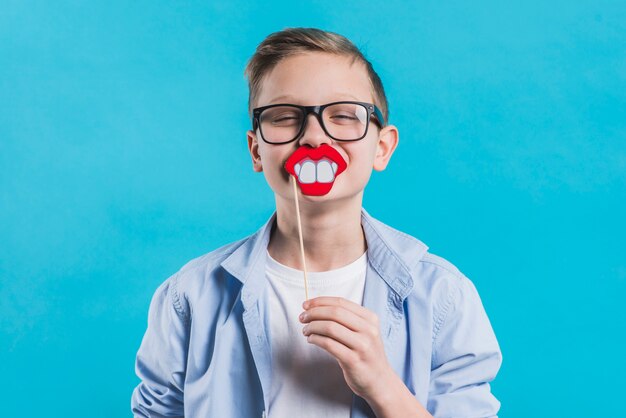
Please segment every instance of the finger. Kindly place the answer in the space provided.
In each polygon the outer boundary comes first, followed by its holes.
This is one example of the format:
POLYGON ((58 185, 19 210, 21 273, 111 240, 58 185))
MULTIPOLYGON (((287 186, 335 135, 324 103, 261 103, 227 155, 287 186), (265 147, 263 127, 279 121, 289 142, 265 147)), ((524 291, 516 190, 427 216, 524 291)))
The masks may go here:
POLYGON ((339 323, 332 321, 313 321, 303 328, 303 335, 308 336, 313 334, 322 335, 331 338, 352 350, 358 350, 363 348, 362 338, 359 334, 352 331, 339 323))
POLYGON ((325 320, 329 320, 337 322, 355 332, 365 332, 372 333, 375 331, 376 325, 368 321, 362 317, 347 309, 337 306, 321 306, 312 308, 303 313, 304 317, 300 321, 304 323, 308 323, 312 321, 325 320))
POLYGON ((325 350, 335 358, 342 364, 351 364, 354 362, 355 354, 352 350, 339 342, 327 336, 316 334, 310 334, 307 338, 308 342, 317 346, 325 350))
POLYGON ((369 321, 376 322, 378 319, 375 313, 360 305, 345 298, 339 297, 321 296, 305 301, 303 304, 304 309, 309 309, 313 307, 324 306, 339 306, 349 310, 355 314, 360 316, 369 321))

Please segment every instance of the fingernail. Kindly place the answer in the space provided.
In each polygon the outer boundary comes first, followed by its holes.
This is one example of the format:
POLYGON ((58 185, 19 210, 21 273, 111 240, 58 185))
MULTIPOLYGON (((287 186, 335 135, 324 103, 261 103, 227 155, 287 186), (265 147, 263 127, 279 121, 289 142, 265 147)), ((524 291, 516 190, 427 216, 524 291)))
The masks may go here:
POLYGON ((309 305, 309 302, 308 301, 304 301, 302 305, 304 309, 308 309, 309 305))
POLYGON ((302 330, 302 331, 305 336, 308 329, 308 325, 306 326, 304 326, 302 330))
POLYGON ((299 317, 301 321, 304 321, 305 320, 307 315, 305 315, 307 314, 303 312, 299 317))

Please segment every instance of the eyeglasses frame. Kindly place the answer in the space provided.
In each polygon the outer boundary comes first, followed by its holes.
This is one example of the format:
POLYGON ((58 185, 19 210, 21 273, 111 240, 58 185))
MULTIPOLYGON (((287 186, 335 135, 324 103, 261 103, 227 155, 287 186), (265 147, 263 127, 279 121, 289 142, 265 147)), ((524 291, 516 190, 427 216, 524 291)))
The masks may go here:
POLYGON ((372 115, 375 115, 375 120, 381 129, 386 125, 381 110, 375 104, 357 101, 337 101, 322 105, 310 106, 305 106, 287 103, 273 104, 255 108, 253 110, 253 114, 252 123, 254 132, 259 128, 263 141, 269 144, 278 145, 284 144, 292 142, 300 137, 306 128, 309 113, 314 114, 327 136, 337 141, 346 142, 351 142, 363 139, 367 134, 372 115), (332 105, 343 104, 356 104, 364 106, 367 112, 367 118, 368 122, 364 133, 360 138, 348 140, 335 138, 328 132, 324 123, 321 115, 324 109, 332 105), (260 125, 259 118, 262 112, 266 109, 281 106, 289 106, 298 108, 305 114, 299 131, 294 138, 288 141, 280 142, 269 142, 264 137, 260 125))

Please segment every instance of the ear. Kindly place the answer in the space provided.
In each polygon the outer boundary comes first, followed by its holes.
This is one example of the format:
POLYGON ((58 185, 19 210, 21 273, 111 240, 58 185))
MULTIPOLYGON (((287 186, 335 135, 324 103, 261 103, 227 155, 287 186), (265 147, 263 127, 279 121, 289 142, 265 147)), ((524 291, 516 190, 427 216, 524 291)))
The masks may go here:
POLYGON ((257 136, 255 132, 251 130, 247 130, 247 139, 249 151, 251 155, 253 166, 253 170, 257 172, 263 171, 261 159, 259 151, 259 146, 257 136))
POLYGON ((388 125, 382 129, 379 134, 379 139, 377 145, 376 153, 373 166, 373 169, 377 171, 383 171, 386 167, 394 151, 398 144, 399 138, 399 130, 393 125, 388 125))

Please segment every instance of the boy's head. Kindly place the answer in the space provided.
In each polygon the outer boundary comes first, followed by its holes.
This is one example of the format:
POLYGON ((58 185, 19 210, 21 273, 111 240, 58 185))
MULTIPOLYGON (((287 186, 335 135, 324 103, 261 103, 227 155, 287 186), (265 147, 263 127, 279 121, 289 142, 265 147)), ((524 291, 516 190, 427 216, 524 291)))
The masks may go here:
POLYGON ((259 106, 258 99, 264 78, 279 62, 288 57, 304 53, 318 52, 343 56, 349 58, 351 64, 358 63, 364 66, 370 83, 374 102, 382 111, 384 119, 388 121, 388 104, 383 85, 378 75, 371 64, 354 44, 342 35, 314 28, 288 28, 282 31, 270 34, 257 48, 255 53, 248 62, 244 74, 248 80, 249 92, 248 108, 250 117, 252 117, 252 108, 259 106))
POLYGON ((337 34, 310 28, 291 28, 270 35, 261 43, 248 63, 245 72, 249 85, 249 110, 254 130, 248 130, 248 143, 255 171, 263 171, 270 186, 276 195, 278 205, 281 198, 293 200, 293 193, 289 184, 289 176, 294 175, 303 195, 314 196, 329 195, 325 200, 360 198, 373 169, 380 171, 385 168, 397 144, 398 132, 394 125, 387 125, 388 107, 382 83, 370 64, 358 49, 346 38, 337 34))

